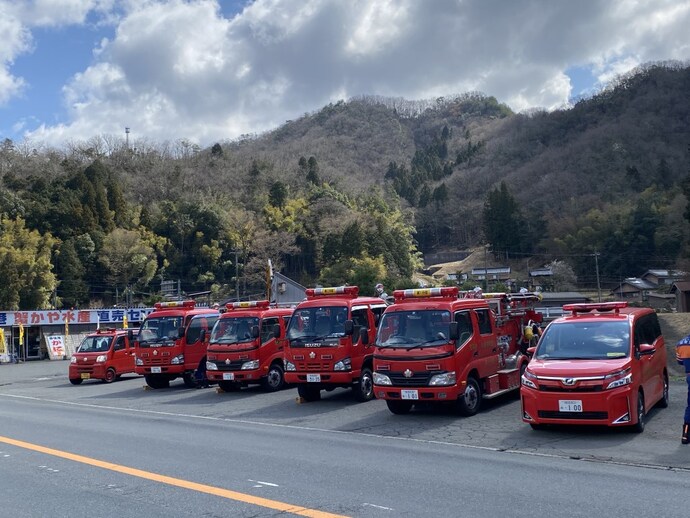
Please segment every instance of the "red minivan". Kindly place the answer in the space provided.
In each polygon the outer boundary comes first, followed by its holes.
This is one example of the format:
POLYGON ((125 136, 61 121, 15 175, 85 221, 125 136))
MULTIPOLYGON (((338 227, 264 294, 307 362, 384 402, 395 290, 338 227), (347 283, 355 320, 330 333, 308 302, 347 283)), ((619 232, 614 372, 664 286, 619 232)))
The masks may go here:
POLYGON ((77 385, 88 379, 99 379, 109 383, 123 374, 134 373, 135 367, 134 346, 129 342, 127 329, 108 328, 98 330, 84 338, 76 352, 72 355, 69 368, 69 379, 72 384, 77 385))
POLYGON ((644 431, 646 413, 654 406, 667 407, 669 399, 667 356, 658 318, 653 309, 628 307, 627 302, 567 304, 562 309, 570 314, 552 321, 545 330, 521 379, 522 419, 537 430, 548 424, 630 426, 634 432, 644 431))

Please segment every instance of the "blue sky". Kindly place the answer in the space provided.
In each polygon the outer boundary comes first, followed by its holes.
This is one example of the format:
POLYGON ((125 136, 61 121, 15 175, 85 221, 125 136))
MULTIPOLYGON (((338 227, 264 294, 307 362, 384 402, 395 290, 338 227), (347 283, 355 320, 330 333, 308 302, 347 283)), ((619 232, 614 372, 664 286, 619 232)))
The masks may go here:
POLYGON ((646 62, 673 60, 685 62, 690 58, 690 0, 552 0, 548 2, 487 0, 265 0, 248 1, 182 0, 0 0, 0 37, 5 44, 0 50, 0 139, 57 147, 106 135, 124 138, 124 126, 130 126, 132 138, 155 142, 185 139, 204 145, 270 129, 334 101, 364 94, 424 100, 476 90, 493 96, 517 110, 565 107, 571 99, 596 92, 602 85, 646 62))

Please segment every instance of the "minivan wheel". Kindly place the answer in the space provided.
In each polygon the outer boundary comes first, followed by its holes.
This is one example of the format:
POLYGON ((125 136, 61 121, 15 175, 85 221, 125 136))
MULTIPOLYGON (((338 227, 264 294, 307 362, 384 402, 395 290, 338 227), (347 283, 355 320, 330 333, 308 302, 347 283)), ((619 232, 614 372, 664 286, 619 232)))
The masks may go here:
POLYGON ((668 375, 664 372, 663 379, 663 386, 662 395, 661 399, 657 402, 657 407, 662 408, 667 408, 669 405, 669 384, 668 375))
POLYGON ((645 426, 645 407, 644 396, 641 390, 638 394, 637 403, 637 424, 633 425, 632 429, 634 433, 643 433, 645 426))

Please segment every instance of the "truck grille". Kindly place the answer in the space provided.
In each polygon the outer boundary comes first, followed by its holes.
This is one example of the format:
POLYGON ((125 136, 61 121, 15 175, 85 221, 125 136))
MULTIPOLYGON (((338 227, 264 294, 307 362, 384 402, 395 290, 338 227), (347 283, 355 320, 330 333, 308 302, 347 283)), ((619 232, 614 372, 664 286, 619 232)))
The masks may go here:
POLYGON ((227 364, 223 361, 217 361, 215 362, 219 371, 236 371, 241 370, 242 364, 249 360, 234 360, 227 364))
POLYGON ((403 372, 386 372, 385 374, 390 378, 393 385, 397 387, 403 386, 408 387, 419 387, 428 386, 429 380, 434 375, 444 371, 422 371, 420 372, 414 372, 410 377, 406 377, 403 372))
POLYGON ((296 362, 296 371, 311 371, 315 372, 324 371, 329 371, 333 370, 331 362, 296 362))

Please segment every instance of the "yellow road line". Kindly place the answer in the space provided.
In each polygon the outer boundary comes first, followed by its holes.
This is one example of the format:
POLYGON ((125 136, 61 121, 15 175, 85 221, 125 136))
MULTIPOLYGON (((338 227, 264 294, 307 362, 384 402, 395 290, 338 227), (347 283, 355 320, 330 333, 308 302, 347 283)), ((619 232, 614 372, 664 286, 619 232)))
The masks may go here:
POLYGON ((307 517, 314 518, 347 518, 343 515, 339 515, 285 503, 208 485, 193 482, 99 460, 18 440, 0 436, 0 443, 4 443, 30 450, 101 468, 169 485, 209 494, 228 499, 307 517))

